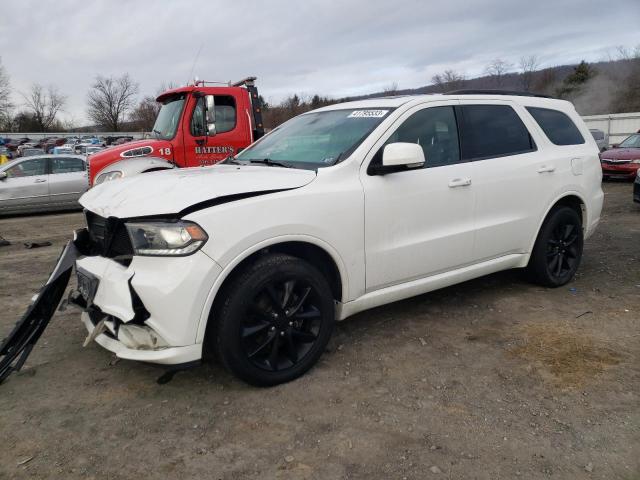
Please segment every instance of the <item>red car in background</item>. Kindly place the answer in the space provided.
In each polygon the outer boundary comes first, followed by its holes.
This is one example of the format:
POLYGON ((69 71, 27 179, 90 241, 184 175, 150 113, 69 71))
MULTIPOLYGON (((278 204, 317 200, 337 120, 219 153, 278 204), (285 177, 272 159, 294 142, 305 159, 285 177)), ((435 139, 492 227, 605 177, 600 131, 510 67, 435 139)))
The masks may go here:
POLYGON ((640 132, 630 136, 618 145, 614 145, 613 148, 602 152, 600 156, 603 175, 603 179, 612 178, 616 178, 634 180, 640 167, 640 132))

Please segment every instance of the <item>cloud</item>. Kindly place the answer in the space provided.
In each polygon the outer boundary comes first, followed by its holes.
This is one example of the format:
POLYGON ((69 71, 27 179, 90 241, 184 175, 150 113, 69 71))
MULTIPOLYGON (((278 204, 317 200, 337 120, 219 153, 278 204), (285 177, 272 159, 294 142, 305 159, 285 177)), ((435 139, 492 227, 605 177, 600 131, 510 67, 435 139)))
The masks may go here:
POLYGON ((227 81, 257 74, 262 95, 274 102, 293 92, 308 94, 318 93, 334 97, 371 92, 397 81, 401 89, 428 84, 432 75, 450 67, 471 76, 480 75, 491 58, 502 58, 515 64, 522 55, 537 54, 545 66, 603 58, 618 45, 639 45, 640 3, 636 0, 615 0, 604 6, 600 0, 539 0, 534 3, 522 0, 451 0, 437 3, 419 0, 285 1, 198 1, 139 0, 135 2, 61 0, 46 2, 31 0, 10 0, 3 2, 0 35, 0 53, 15 90, 26 91, 31 83, 54 84, 68 96, 67 114, 80 123, 85 122, 86 93, 96 74, 117 75, 127 72, 140 83, 142 93, 153 94, 163 82, 186 83, 198 49, 202 49, 193 72, 202 79, 227 81))

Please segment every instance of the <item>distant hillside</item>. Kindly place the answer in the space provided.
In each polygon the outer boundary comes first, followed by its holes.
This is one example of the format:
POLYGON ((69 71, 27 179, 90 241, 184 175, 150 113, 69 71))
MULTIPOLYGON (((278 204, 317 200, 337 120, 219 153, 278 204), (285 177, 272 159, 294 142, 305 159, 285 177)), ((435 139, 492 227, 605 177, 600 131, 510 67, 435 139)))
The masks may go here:
POLYGON ((509 72, 466 79, 452 71, 446 72, 437 79, 441 82, 410 89, 398 89, 393 86, 381 91, 359 96, 346 97, 337 99, 315 96, 306 99, 297 95, 292 95, 278 105, 273 106, 265 105, 265 126, 274 127, 291 117, 312 109, 340 102, 394 95, 408 95, 438 93, 461 89, 479 89, 526 90, 572 101, 581 115, 633 112, 640 111, 640 51, 634 55, 623 59, 588 64, 584 62, 576 65, 564 65, 532 70, 526 73, 518 72, 509 72))

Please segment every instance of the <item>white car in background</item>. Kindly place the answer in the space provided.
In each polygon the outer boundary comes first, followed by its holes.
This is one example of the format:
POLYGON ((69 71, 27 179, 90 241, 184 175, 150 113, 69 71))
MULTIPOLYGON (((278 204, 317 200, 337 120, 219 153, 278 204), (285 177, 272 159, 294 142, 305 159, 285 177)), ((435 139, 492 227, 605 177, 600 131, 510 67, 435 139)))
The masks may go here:
POLYGON ((235 157, 213 167, 156 172, 97 185, 80 199, 86 210, 87 230, 76 233, 77 270, 82 318, 92 338, 119 357, 162 364, 189 365, 213 354, 236 376, 254 385, 272 385, 291 380, 306 372, 321 357, 336 322, 364 310, 505 269, 525 268, 533 281, 548 287, 562 286, 573 278, 582 257, 583 241, 591 235, 599 221, 603 201, 598 146, 570 102, 532 96, 460 93, 453 95, 427 95, 375 99, 335 105, 306 113, 286 122, 235 157))

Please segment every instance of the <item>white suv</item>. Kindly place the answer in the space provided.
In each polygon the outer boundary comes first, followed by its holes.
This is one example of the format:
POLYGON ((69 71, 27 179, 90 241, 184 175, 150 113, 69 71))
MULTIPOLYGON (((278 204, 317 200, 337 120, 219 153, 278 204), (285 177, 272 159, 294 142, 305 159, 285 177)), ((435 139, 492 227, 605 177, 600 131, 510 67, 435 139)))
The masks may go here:
POLYGON ((82 196, 89 229, 75 266, 86 306, 81 318, 97 342, 123 358, 166 364, 192 364, 213 353, 234 374, 253 385, 272 385, 294 379, 309 369, 322 354, 336 322, 364 310, 508 268, 526 268, 533 281, 553 288, 570 282, 580 262, 584 241, 597 226, 602 209, 601 171, 596 142, 569 102, 534 96, 460 93, 453 95, 405 96, 339 104, 306 113, 288 121, 232 159, 212 167, 155 172, 100 185, 82 196))

